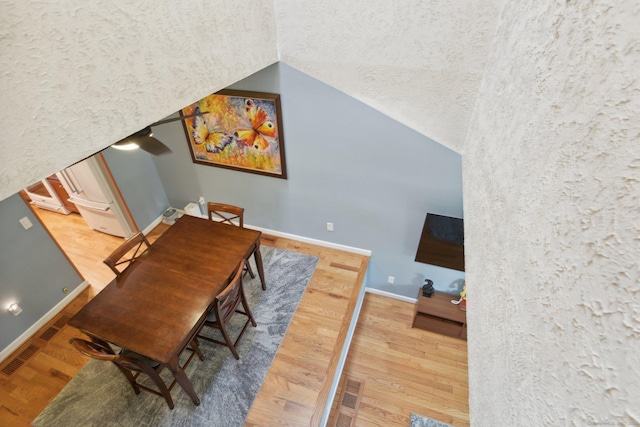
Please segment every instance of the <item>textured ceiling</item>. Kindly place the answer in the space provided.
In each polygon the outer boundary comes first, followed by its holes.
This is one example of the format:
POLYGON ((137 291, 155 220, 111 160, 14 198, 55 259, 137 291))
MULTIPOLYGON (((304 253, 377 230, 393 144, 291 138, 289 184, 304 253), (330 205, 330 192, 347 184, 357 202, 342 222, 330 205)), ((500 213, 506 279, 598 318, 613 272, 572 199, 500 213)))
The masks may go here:
POLYGON ((0 135, 0 201, 24 187, 94 153, 205 96, 278 61, 273 3, 256 0, 243 1, 167 2, 116 0, 102 1, 5 1, 0 4, 0 86, 3 98, 0 108, 2 131, 0 135))
POLYGON ((294 0, 276 0, 276 18, 280 60, 354 97, 458 153, 462 153, 464 141, 503 1, 465 2, 411 0, 400 2, 361 0, 348 1, 328 0, 312 5, 294 0))
POLYGON ((189 2, 163 2, 118 0, 86 2, 80 0, 47 2, 4 0, 0 6, 0 67, 0 85, 4 98, 0 108, 0 201, 26 186, 92 154, 191 103, 280 60, 360 100, 455 151, 461 151, 502 1, 476 2, 462 5, 457 2, 431 2, 345 1, 329 0, 316 4, 288 0, 231 2, 227 1, 189 2))

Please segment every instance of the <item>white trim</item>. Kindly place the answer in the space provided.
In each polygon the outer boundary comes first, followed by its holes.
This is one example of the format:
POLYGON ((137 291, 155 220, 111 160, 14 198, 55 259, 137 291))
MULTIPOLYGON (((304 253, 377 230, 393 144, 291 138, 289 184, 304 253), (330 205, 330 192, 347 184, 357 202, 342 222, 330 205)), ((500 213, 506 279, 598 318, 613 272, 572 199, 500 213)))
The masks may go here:
MULTIPOLYGON (((366 290, 366 286, 365 284, 361 289, 358 299, 354 308, 354 314, 351 321, 340 356, 337 369, 335 373, 329 395, 331 398, 327 399, 327 400, 321 421, 319 425, 323 427, 326 427, 333 403, 333 396, 335 396, 349 351, 352 340, 358 321, 366 290)), ((367 269, 362 282, 366 284, 368 271, 367 269)))
POLYGON ((334 243, 305 237, 273 230, 252 226, 245 224, 246 228, 257 230, 267 234, 290 239, 302 242, 335 249, 366 256, 371 256, 371 250, 364 249, 343 245, 334 243))
POLYGON ((52 308, 48 312, 32 325, 16 339, 0 352, 0 361, 2 361, 9 356, 43 327, 48 322, 63 310, 66 306, 72 302, 74 298, 80 294, 85 289, 89 286, 89 282, 85 280, 66 296, 57 304, 52 308))
POLYGON ((413 303, 417 303, 417 299, 391 293, 377 289, 368 287, 367 286, 366 291, 367 292, 387 297, 395 299, 402 301, 413 303))
POLYGON ((161 215, 157 218, 145 228, 142 232, 145 236, 150 233, 153 229, 161 223, 163 218, 163 215, 161 215))
MULTIPOLYGON (((304 243, 314 244, 318 246, 326 247, 366 256, 371 256, 372 252, 369 250, 343 245, 325 241, 315 239, 282 232, 260 227, 244 224, 245 228, 251 229, 263 232, 263 233, 294 240, 304 243)), ((189 215, 206 219, 209 217, 203 214, 196 215, 189 214, 189 215)), ((175 209, 180 214, 182 215, 186 212, 182 209, 175 209)))

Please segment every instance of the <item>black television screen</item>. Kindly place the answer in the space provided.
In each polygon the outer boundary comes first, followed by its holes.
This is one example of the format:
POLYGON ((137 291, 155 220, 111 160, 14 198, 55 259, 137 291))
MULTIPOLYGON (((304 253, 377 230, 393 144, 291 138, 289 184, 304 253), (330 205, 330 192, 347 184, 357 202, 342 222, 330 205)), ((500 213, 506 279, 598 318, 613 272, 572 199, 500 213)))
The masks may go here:
POLYGON ((464 232, 463 219, 428 213, 426 217, 419 244, 416 254, 415 261, 447 268, 464 271, 464 232))

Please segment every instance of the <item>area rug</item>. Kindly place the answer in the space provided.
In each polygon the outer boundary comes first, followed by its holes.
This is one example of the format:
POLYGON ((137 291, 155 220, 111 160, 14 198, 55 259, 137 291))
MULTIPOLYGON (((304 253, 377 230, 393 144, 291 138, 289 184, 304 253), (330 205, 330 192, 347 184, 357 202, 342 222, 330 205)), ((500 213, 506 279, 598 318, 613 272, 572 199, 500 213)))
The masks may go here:
MULTIPOLYGON (((176 408, 171 411, 163 398, 144 391, 137 396, 125 378, 112 363, 90 360, 33 422, 34 426, 223 426, 242 426, 315 268, 318 258, 289 251, 263 246, 261 250, 267 286, 267 290, 263 291, 258 277, 252 280, 247 274, 244 283, 246 295, 258 326, 250 326, 237 347, 241 360, 235 359, 228 348, 200 339, 200 347, 205 356, 204 362, 194 357, 186 372, 202 402, 196 407, 178 384, 171 391, 176 408)), ((234 316, 238 322, 230 328, 234 337, 245 316, 234 316)), ((166 368, 163 372, 166 381, 171 375, 166 368)), ((253 264, 253 271, 258 272, 253 264)))
POLYGON ((448 424, 446 424, 417 414, 411 413, 410 418, 410 427, 452 427, 448 424))

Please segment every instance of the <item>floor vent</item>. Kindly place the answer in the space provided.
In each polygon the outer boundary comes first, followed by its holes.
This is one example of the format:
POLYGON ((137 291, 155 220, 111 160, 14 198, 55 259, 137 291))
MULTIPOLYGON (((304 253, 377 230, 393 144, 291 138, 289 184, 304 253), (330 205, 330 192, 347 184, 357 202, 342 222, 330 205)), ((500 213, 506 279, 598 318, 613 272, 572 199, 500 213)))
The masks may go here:
POLYGON ((14 373, 23 365, 24 361, 16 358, 12 360, 7 364, 7 365, 3 367, 2 372, 3 373, 10 376, 14 373))
POLYGON ((60 318, 55 321, 54 326, 55 327, 59 329, 61 329, 65 326, 66 326, 69 320, 70 320, 70 316, 66 315, 61 315, 60 318))
POLYGON ((29 345, 13 358, 7 362, 0 365, 0 372, 9 376, 13 374, 22 366, 34 355, 42 348, 46 347, 48 342, 67 324, 70 319, 70 316, 63 314, 55 320, 55 322, 51 325, 42 329, 39 334, 31 338, 29 345))
POLYGON ((39 349, 40 348, 36 346, 32 344, 31 344, 24 350, 18 355, 18 358, 23 360, 25 361, 27 360, 35 354, 39 349))
POLYGON ((30 358, 37 353, 40 348, 35 345, 31 344, 26 348, 18 355, 3 366, 1 370, 2 373, 9 376, 13 374, 30 358))
POLYGON ((39 337, 41 339, 47 342, 59 331, 59 329, 52 326, 51 326, 42 333, 39 337))
POLYGON ((334 426, 337 427, 355 427, 356 424, 357 414, 361 399, 364 387, 364 382, 355 380, 350 378, 345 378, 344 384, 339 397, 338 411, 334 426))

